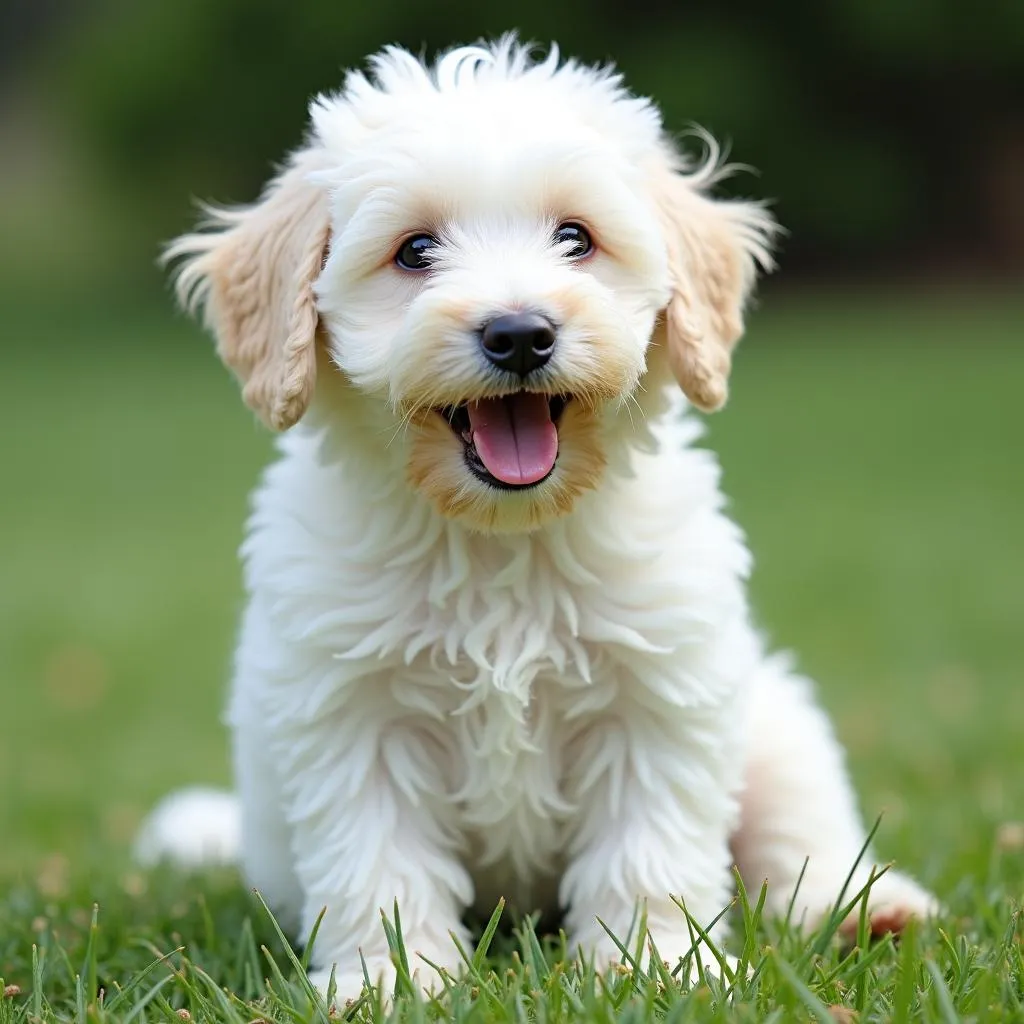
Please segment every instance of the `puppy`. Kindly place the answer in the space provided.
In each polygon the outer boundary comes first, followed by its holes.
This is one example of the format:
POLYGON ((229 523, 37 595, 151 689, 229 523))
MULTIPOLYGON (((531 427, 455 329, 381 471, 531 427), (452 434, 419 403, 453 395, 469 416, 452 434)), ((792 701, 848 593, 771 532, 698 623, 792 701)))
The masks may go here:
MULTIPOLYGON (((364 976, 394 978, 378 910, 398 899, 408 948, 456 972, 464 910, 508 897, 525 910, 561 904, 572 944, 606 966, 618 951, 597 920, 625 936, 641 899, 661 955, 672 963, 691 949, 690 930, 671 893, 706 925, 729 903, 733 862, 753 889, 768 879, 768 911, 784 912, 797 888, 795 911, 810 923, 832 906, 866 839, 836 740, 807 683, 765 647, 750 618, 744 587, 751 561, 739 529, 725 516, 716 460, 694 444, 700 431, 689 407, 710 413, 725 403, 731 355, 758 269, 768 269, 775 222, 761 203, 712 199, 718 161, 689 164, 668 140, 655 105, 626 91, 618 74, 528 52, 509 37, 492 46, 451 50, 430 67, 392 47, 312 104, 308 138, 252 207, 210 211, 207 227, 172 244, 182 302, 204 309, 221 357, 240 379, 245 402, 280 436, 279 455, 257 490, 243 553, 249 599, 238 644, 229 714, 241 817, 197 794, 161 809, 142 835, 140 855, 189 861, 238 854, 247 877, 300 937, 327 907, 313 955, 314 979, 324 988, 335 965, 339 995, 357 995, 364 976)), ((890 871, 871 890, 874 924, 886 929, 933 910, 933 899, 910 879, 890 871)), ((871 856, 855 872, 851 893, 868 879, 871 856)))

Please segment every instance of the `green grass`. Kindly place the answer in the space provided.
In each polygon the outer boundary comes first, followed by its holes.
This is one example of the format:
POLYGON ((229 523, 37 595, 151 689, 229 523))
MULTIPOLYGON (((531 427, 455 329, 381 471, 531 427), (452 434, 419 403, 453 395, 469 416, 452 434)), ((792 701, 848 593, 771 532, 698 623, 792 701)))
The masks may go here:
MULTIPOLYGON (((941 893, 951 914, 902 941, 847 950, 739 912, 732 952, 746 950, 756 973, 726 991, 716 983, 693 990, 638 963, 606 984, 559 960, 556 939, 542 957, 528 924, 498 938, 465 982, 431 1006, 400 994, 397 1008, 411 1019, 674 1020, 812 1020, 832 1003, 858 1009, 862 1020, 1024 1020, 1024 968, 1017 916, 1024 887, 1024 845, 1008 823, 1024 817, 1022 642, 1024 559, 1024 414, 1024 306, 980 300, 924 304, 836 299, 826 302, 768 301, 738 356, 731 406, 710 422, 709 441, 723 456, 726 487, 759 561, 753 587, 759 617, 780 644, 795 648, 834 717, 867 815, 883 814, 878 846, 941 893)), ((267 915, 232 874, 191 880, 134 871, 127 856, 130 839, 145 810, 164 792, 187 782, 227 782, 226 743, 218 719, 241 594, 235 557, 249 488, 270 447, 197 332, 168 316, 79 323, 7 318, 0 393, 7 422, 0 527, 0 976, 22 993, 0 998, 0 1021, 177 1019, 181 1007, 198 1020, 320 1019, 267 915), (269 948, 281 977, 260 950, 269 948)))

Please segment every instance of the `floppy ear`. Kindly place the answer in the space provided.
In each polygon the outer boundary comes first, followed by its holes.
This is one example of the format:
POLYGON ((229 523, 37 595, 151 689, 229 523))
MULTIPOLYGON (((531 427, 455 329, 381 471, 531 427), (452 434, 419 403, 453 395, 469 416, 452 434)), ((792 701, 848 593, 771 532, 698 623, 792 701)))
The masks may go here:
POLYGON ((166 248, 165 259, 186 258, 176 274, 176 287, 180 302, 190 310, 205 306, 205 321, 216 337, 218 354, 242 382, 243 398, 270 428, 283 431, 301 419, 312 397, 316 374, 316 338, 318 319, 313 286, 320 273, 329 240, 329 214, 327 193, 308 178, 319 167, 316 153, 305 149, 269 184, 258 202, 242 209, 208 209, 207 229, 183 236, 166 248))
POLYGON ((688 172, 679 156, 669 151, 654 172, 654 193, 668 251, 672 292, 664 314, 669 362, 674 375, 690 402, 707 413, 721 408, 727 399, 732 350, 742 334, 744 307, 754 285, 758 269, 769 270, 774 266, 769 247, 779 228, 770 213, 758 202, 713 200, 705 192, 721 175, 717 165, 717 147, 712 146, 710 159, 699 169, 688 172))

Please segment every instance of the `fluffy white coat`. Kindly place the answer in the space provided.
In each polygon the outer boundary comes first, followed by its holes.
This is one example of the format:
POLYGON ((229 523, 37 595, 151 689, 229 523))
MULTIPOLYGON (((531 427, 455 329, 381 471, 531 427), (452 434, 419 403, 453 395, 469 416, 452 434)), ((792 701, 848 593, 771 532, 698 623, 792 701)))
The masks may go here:
MULTIPOLYGON (((450 931, 468 941, 460 918, 472 904, 488 913, 503 895, 525 910, 561 903, 572 941, 608 964, 617 952, 596 918, 624 936, 642 898, 659 951, 670 962, 690 950, 690 931, 671 894, 706 924, 729 902, 734 860, 752 889, 769 880, 768 910, 783 912, 806 865, 795 907, 811 921, 832 906, 865 840, 838 744, 807 683, 767 650, 751 621, 744 585, 752 563, 740 532, 724 513, 715 456, 698 447, 691 403, 710 410, 723 403, 730 356, 757 265, 766 265, 773 224, 761 205, 713 201, 714 163, 689 168, 666 141, 655 107, 628 94, 616 76, 550 57, 538 63, 510 39, 490 47, 455 50, 429 69, 399 49, 375 57, 373 79, 353 72, 341 93, 315 102, 311 137, 255 207, 213 213, 212 228, 177 242, 183 294, 204 303, 222 355, 243 381, 247 402, 285 435, 256 495, 244 550, 248 601, 237 652, 229 714, 241 815, 237 854, 247 875, 300 938, 327 907, 313 959, 321 985, 335 964, 341 995, 359 993, 363 956, 372 975, 392 976, 378 910, 399 902, 408 948, 457 971, 450 931), (549 479, 530 489, 500 489, 473 471, 440 410, 511 394, 515 383, 479 358, 477 332, 488 315, 539 308, 559 327, 555 356, 523 389, 573 396, 559 422, 559 459, 549 479), (415 231, 429 231, 436 244, 426 273, 396 268, 393 253, 415 231), (551 241, 553 228, 567 219, 592 231, 595 251, 577 260, 551 241)), ((140 856, 192 863, 231 854, 238 822, 206 793, 160 809, 140 839, 140 856)), ((932 898, 907 877, 889 871, 871 891, 872 916, 881 929, 932 909, 932 898)), ((874 860, 869 853, 852 882, 862 886, 874 860)))

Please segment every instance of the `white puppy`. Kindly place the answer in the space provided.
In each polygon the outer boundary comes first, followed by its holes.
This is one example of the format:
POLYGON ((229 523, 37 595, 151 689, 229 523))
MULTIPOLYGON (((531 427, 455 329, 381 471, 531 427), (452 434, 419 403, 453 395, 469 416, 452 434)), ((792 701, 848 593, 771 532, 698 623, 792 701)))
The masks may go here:
MULTIPOLYGON (((607 964, 617 953, 597 919, 624 935, 641 897, 662 956, 671 961, 691 948, 690 932, 670 893, 707 923, 728 903, 734 860, 752 888, 769 879, 768 910, 784 911, 807 859, 796 908, 812 920, 833 904, 865 838, 836 740, 807 683, 764 649, 744 596, 750 558, 739 529, 725 516, 714 456, 692 445, 700 432, 687 404, 709 412, 724 404, 731 356, 757 268, 769 265, 774 222, 760 203, 712 200, 716 160, 692 167, 671 147, 654 104, 628 94, 616 74, 530 54, 509 38, 492 47, 455 49, 429 68, 397 48, 372 59, 372 76, 350 73, 341 92, 313 102, 308 140, 251 208, 211 211, 208 229, 176 241, 181 297, 204 308, 221 356, 242 381, 245 400, 281 436, 278 458, 257 490, 244 553, 249 601, 239 641, 229 716, 241 807, 240 858, 246 874, 300 937, 327 907, 313 959, 321 984, 335 963, 341 995, 359 992, 364 958, 372 976, 391 971, 378 909, 399 902, 408 948, 455 970, 463 911, 507 896, 525 910, 561 902, 572 941, 607 964)), ((164 809, 145 834, 147 856, 224 855, 235 820, 200 797, 164 809)), ((871 904, 880 928, 932 910, 932 898, 908 878, 890 872, 875 886, 871 904)))

